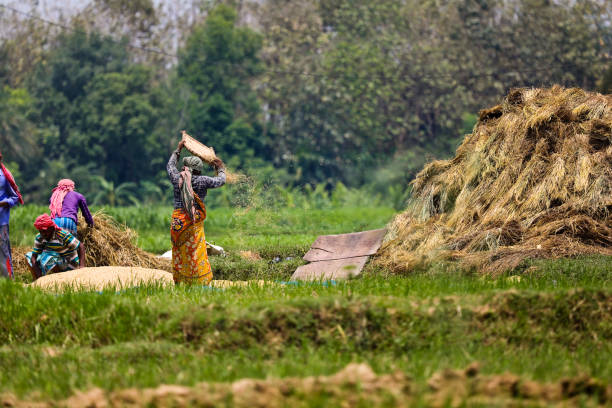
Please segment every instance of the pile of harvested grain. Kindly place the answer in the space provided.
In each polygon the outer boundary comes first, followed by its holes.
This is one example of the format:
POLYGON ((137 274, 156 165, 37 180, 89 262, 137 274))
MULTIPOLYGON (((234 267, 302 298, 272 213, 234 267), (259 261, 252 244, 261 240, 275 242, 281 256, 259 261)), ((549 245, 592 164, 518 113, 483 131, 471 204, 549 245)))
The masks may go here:
POLYGON ((132 229, 120 224, 111 217, 101 212, 96 212, 93 216, 95 225, 94 229, 88 229, 83 219, 79 221, 78 236, 79 240, 86 246, 86 266, 126 266, 170 270, 170 262, 142 250, 135 245, 137 234, 132 229))
POLYGON ((498 272, 515 267, 527 258, 553 258, 595 253, 612 255, 612 96, 555 86, 548 89, 513 89, 500 105, 482 111, 472 134, 468 134, 452 160, 432 162, 421 171, 413 182, 413 192, 407 210, 395 218, 377 260, 379 264, 399 272, 406 272, 442 259, 457 260, 486 272, 498 272))
POLYGON ((85 268, 43 276, 32 283, 31 286, 43 289, 49 291, 60 291, 68 289, 81 290, 87 291, 92 290, 100 291, 107 288, 118 289, 123 289, 143 285, 149 285, 153 284, 163 286, 174 285, 171 273, 159 270, 134 267, 108 267, 93 267, 85 268))

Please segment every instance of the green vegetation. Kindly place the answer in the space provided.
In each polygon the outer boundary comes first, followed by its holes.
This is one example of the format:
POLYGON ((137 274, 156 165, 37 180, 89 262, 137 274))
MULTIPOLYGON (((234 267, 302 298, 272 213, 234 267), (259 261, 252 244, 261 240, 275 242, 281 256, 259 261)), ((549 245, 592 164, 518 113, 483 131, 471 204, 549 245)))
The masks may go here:
MULTIPOLYGON (((287 283, 313 238, 320 233, 338 233, 384 226, 394 212, 389 208, 330 208, 324 209, 211 209, 206 228, 207 235, 230 251, 228 257, 210 257, 217 279, 266 279, 268 284, 220 289, 181 286, 172 288, 142 287, 117 292, 48 294, 12 282, 0 281, 0 366, 11 368, 0 372, 0 392, 10 392, 27 399, 63 398, 95 386, 107 390, 175 384, 193 385, 203 381, 233 381, 244 377, 261 378, 333 374, 352 362, 367 362, 378 374, 401 370, 414 378, 420 388, 437 371, 447 368, 463 368, 475 361, 481 362, 484 375, 511 372, 529 380, 550 381, 585 374, 612 382, 611 359, 612 257, 595 256, 551 261, 532 261, 520 267, 520 279, 506 274, 495 279, 459 270, 450 264, 439 264, 427 271, 406 276, 395 276, 368 265, 362 278, 341 282, 287 283), (237 252, 248 249, 261 254, 262 260, 243 259, 237 252)), ((143 242, 154 242, 150 235, 167 242, 168 207, 105 208, 109 213, 137 230, 143 242)), ((31 217, 46 207, 24 206, 13 213, 11 229, 18 238, 21 228, 30 228, 31 217)))
MULTIPOLYGON (((318 235, 343 233, 384 227, 394 213, 393 208, 383 207, 342 207, 329 201, 329 205, 319 209, 305 208, 232 209, 226 208, 208 208, 204 231, 209 241, 230 251, 253 250, 260 252, 263 257, 271 259, 277 256, 301 256, 318 235)), ((169 227, 172 208, 167 206, 158 207, 92 207, 92 211, 101 210, 138 232, 138 246, 153 253, 162 253, 170 249, 169 227)), ((48 211, 48 207, 27 205, 15 207, 12 211, 10 222, 12 245, 17 246, 30 246, 36 233, 32 221, 40 214, 48 211)))
POLYGON ((234 166, 255 168, 265 163, 261 160, 264 147, 261 136, 262 128, 259 117, 260 107, 254 91, 249 84, 263 69, 259 55, 262 45, 262 36, 247 27, 236 27, 237 15, 235 10, 224 4, 212 10, 204 25, 195 28, 188 40, 178 65, 178 79, 190 87, 192 94, 187 107, 186 129, 201 129, 200 137, 215 148, 217 153, 234 166))
MULTIPOLYGON (((352 362, 366 362, 379 374, 400 370, 412 377, 421 391, 435 372, 479 362, 485 375, 510 372, 528 380, 558 381, 567 376, 589 375, 612 384, 612 257, 592 256, 561 260, 529 260, 510 273, 486 277, 445 262, 400 277, 369 263, 361 277, 343 282, 291 283, 290 277, 316 236, 381 228, 405 205, 413 176, 429 159, 449 156, 466 132, 471 132, 479 109, 496 104, 509 88, 557 84, 609 91, 611 72, 608 51, 612 44, 609 1, 477 0, 422 1, 414 0, 267 0, 252 8, 250 2, 207 1, 182 9, 147 0, 95 0, 61 22, 68 30, 0 8, 0 144, 5 161, 16 177, 28 204, 11 210, 11 245, 31 246, 35 232, 32 224, 60 178, 72 178, 91 203, 138 232, 138 246, 158 254, 170 249, 169 231, 171 190, 164 167, 182 129, 215 148, 229 166, 248 175, 248 181, 208 192, 205 231, 210 242, 223 246, 229 255, 210 257, 216 279, 254 281, 245 286, 217 289, 201 286, 139 287, 121 291, 46 293, 18 282, 0 279, 0 392, 32 400, 57 400, 96 386, 106 390, 211 381, 333 374, 352 362)), ((303 403, 322 407, 332 395, 305 395, 303 403)))
POLYGON ((229 165, 250 175, 258 188, 322 186, 328 191, 339 182, 352 188, 366 187, 370 193, 380 194, 399 209, 410 178, 431 158, 448 157, 474 122, 476 112, 497 103, 509 88, 557 84, 604 90, 609 89, 609 51, 612 41, 609 3, 599 0, 572 1, 498 0, 451 0, 446 2, 341 0, 323 2, 311 0, 268 0, 255 7, 238 2, 214 1, 200 2, 200 7, 164 7, 165 2, 114 0, 92 1, 75 14, 53 13, 54 19, 65 14, 67 30, 2 9, 0 15, 4 34, 0 42, 0 140, 5 160, 14 172, 29 203, 44 203, 58 179, 70 177, 90 200, 100 205, 127 205, 137 203, 170 203, 165 165, 182 129, 214 147, 229 165))
MULTIPOLYGON (((208 209, 205 225, 206 238, 209 242, 222 246, 229 254, 225 257, 214 257, 215 276, 219 279, 288 279, 298 266, 304 263, 301 258, 318 235, 344 233, 384 227, 394 213, 394 209, 386 207, 366 208, 344 207, 329 200, 320 209, 296 208, 243 209, 233 210, 226 208, 208 209), (242 257, 239 251, 252 251, 260 256, 261 260, 249 260, 242 257)), ((138 233, 138 246, 152 253, 161 254, 171 249, 169 226, 172 207, 105 207, 99 208, 138 233)), ((31 246, 36 232, 32 224, 38 214, 48 211, 48 207, 28 205, 15 208, 12 212, 10 227, 12 246, 31 246)))
POLYGON ((562 280, 555 284, 535 278, 514 283, 504 278, 490 280, 456 275, 397 277, 389 279, 374 277, 334 284, 268 285, 216 290, 199 287, 166 289, 140 288, 117 293, 68 293, 58 296, 46 294, 8 282, 0 284, 3 313, 0 323, 3 346, 0 350, 1 366, 14 368, 0 374, 2 388, 23 395, 38 391, 44 397, 63 398, 78 389, 96 386, 106 389, 153 386, 163 383, 195 384, 200 381, 227 381, 245 377, 298 376, 333 373, 352 361, 367 361, 378 373, 401 369, 423 381, 436 371, 448 367, 462 368, 473 361, 481 361, 485 373, 500 373, 507 370, 533 379, 552 381, 567 376, 587 373, 607 381, 612 380, 612 372, 606 361, 610 354, 611 280, 599 269, 593 267, 578 280, 562 280), (583 282, 600 288, 575 290, 567 288, 583 282))

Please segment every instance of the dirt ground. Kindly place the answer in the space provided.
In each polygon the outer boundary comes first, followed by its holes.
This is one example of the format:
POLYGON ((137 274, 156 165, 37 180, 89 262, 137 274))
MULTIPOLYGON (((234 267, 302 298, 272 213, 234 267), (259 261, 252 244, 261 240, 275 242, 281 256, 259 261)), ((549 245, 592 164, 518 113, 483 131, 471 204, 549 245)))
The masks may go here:
POLYGON ((95 408, 112 407, 175 407, 202 406, 271 407, 312 405, 317 402, 349 407, 366 403, 372 406, 390 406, 407 407, 419 402, 434 407, 471 405, 492 406, 607 406, 612 400, 612 387, 590 377, 568 378, 555 383, 541 383, 524 379, 512 374, 493 375, 489 376, 480 374, 477 362, 462 370, 447 370, 434 374, 429 380, 425 388, 417 386, 404 372, 378 375, 366 364, 351 364, 334 375, 300 378, 268 379, 243 379, 230 383, 201 383, 193 387, 174 385, 162 385, 156 388, 140 389, 127 389, 110 392, 97 388, 77 393, 64 401, 29 401, 21 400, 12 395, 0 396, 0 405, 4 407, 41 407, 95 408))

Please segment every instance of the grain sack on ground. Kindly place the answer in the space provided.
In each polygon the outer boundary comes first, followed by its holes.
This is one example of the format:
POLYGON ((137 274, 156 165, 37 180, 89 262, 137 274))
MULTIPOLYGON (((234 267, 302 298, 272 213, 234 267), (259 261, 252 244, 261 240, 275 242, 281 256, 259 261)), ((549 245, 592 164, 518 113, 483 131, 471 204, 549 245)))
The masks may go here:
POLYGON ((439 260, 455 260, 486 272, 500 272, 518 266, 525 258, 554 258, 588 254, 612 254, 612 95, 603 95, 574 88, 569 90, 558 86, 547 89, 513 89, 500 105, 481 111, 473 133, 467 136, 453 159, 429 163, 413 181, 412 197, 405 212, 395 217, 376 262, 397 272, 407 272, 439 260))
POLYGON ((88 291, 100 291, 104 289, 114 289, 118 290, 143 285, 152 285, 169 286, 174 285, 171 273, 160 270, 135 267, 124 267, 108 266, 106 267, 89 267, 76 270, 47 275, 40 278, 30 285, 37 288, 50 291, 61 291, 69 289, 88 291))

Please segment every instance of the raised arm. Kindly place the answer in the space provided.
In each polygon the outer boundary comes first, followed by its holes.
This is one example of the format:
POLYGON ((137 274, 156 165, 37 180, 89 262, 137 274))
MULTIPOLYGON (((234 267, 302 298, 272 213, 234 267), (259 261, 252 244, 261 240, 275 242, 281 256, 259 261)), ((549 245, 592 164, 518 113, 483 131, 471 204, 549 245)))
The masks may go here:
POLYGON ((218 169, 218 175, 214 177, 204 176, 194 176, 192 179, 192 185, 195 191, 197 192, 202 189, 206 189, 217 188, 223 186, 226 182, 226 177, 225 168, 222 167, 218 169))
POLYGON ((181 150, 182 146, 179 142, 179 147, 172 153, 169 160, 167 164, 167 172, 170 180, 173 185, 178 185, 179 181, 180 174, 177 168, 177 162, 180 155, 181 150))

